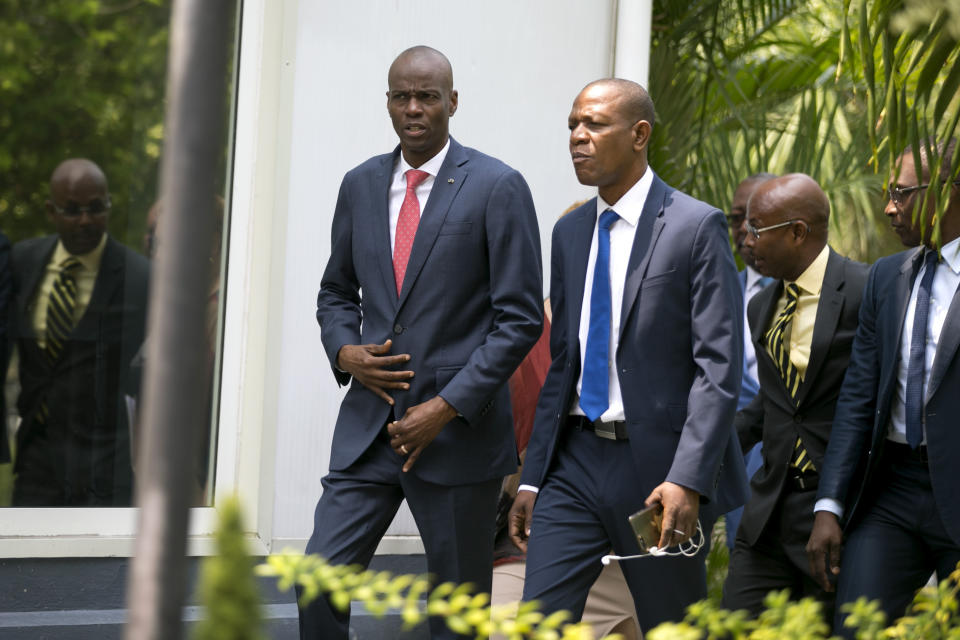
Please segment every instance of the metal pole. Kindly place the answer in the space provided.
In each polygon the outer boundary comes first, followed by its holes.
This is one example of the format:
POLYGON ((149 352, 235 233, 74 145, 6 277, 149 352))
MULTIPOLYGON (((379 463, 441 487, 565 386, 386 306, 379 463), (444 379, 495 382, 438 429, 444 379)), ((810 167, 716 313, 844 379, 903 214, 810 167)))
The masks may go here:
POLYGON ((231 10, 236 0, 175 0, 172 11, 164 150, 161 171, 161 191, 164 213, 158 225, 158 251, 153 268, 148 321, 147 357, 141 407, 141 436, 138 452, 136 503, 140 507, 139 528, 127 591, 129 614, 125 637, 129 640, 176 640, 183 635, 182 610, 185 589, 186 541, 195 465, 202 431, 208 429, 205 314, 213 225, 214 198, 224 125, 228 43, 231 10))

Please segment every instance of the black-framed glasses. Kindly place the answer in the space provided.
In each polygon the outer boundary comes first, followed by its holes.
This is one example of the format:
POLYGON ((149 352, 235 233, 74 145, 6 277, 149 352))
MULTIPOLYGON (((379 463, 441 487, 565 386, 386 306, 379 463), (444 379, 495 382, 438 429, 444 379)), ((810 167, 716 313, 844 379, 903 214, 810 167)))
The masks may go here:
POLYGON ((96 199, 85 205, 80 205, 75 202, 68 202, 66 206, 61 206, 54 202, 53 207, 58 214, 68 218, 79 218, 82 214, 86 213, 92 216, 98 216, 103 215, 111 208, 111 202, 108 196, 106 199, 96 199))
POLYGON ((783 222, 765 227, 759 228, 754 227, 750 222, 746 223, 745 227, 748 233, 752 235, 755 239, 759 239, 761 233, 791 225, 795 223, 800 223, 805 225, 809 230, 809 226, 805 221, 798 219, 791 219, 783 222))
MULTIPOLYGON (((929 187, 930 183, 907 187, 894 186, 888 189, 888 199, 898 206, 902 206, 909 195, 915 192, 929 187)), ((952 181, 952 184, 956 186, 960 186, 960 179, 952 181)))

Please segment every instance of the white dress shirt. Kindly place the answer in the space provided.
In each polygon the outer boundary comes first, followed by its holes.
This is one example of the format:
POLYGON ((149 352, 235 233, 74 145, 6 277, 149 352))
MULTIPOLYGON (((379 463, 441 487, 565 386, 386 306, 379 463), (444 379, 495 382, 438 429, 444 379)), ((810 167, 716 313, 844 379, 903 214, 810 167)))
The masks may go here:
POLYGON ((746 266, 746 279, 744 291, 743 317, 744 337, 744 353, 746 366, 750 376, 754 381, 758 381, 757 363, 757 359, 754 345, 752 339, 751 331, 747 315, 747 308, 750 301, 754 295, 763 289, 764 284, 762 275, 750 266, 746 266))
MULTIPOLYGON (((406 161, 401 152, 393 170, 388 202, 391 256, 394 248, 396 229, 400 210, 406 194, 407 183, 405 175, 407 170, 414 169, 406 161)), ((446 144, 435 156, 416 169, 427 172, 430 176, 417 186, 415 190, 422 215, 436 178, 438 172, 444 161, 450 146, 449 136, 446 144)))
MULTIPOLYGON (((582 387, 583 363, 589 326, 590 304, 597 250, 597 227, 600 215, 610 207, 620 216, 611 226, 610 231, 611 328, 608 366, 609 386, 609 407, 599 418, 603 421, 623 421, 625 417, 621 390, 616 368, 615 356, 619 342, 619 334, 623 294, 630 255, 633 245, 637 225, 653 180, 653 171, 648 167, 642 177, 614 204, 609 204, 597 195, 597 212, 587 266, 579 329, 581 372, 577 384, 577 394, 570 408, 570 415, 585 415, 579 405, 579 395, 582 387)), ((531 485, 523 484, 518 487, 518 491, 525 490, 537 493, 539 488, 531 485)))
MULTIPOLYGON (((924 358, 924 391, 926 397, 931 369, 935 358, 940 335, 950 306, 960 284, 960 237, 943 246, 941 250, 942 261, 938 265, 932 281, 924 358)), ((927 266, 923 264, 915 279, 909 300, 901 334, 897 379, 892 400, 887 436, 890 441, 906 444, 906 414, 905 399, 916 302, 921 280, 927 266)), ((843 506, 836 500, 825 498, 816 502, 815 511, 824 510, 832 512, 840 518, 843 514, 843 506)), ((924 432, 922 444, 926 444, 925 429, 923 424, 924 432)))
POLYGON ((637 227, 653 178, 653 171, 648 167, 642 177, 614 204, 607 203, 597 195, 597 221, 594 225, 590 253, 588 259, 579 328, 580 358, 580 376, 577 383, 577 395, 570 408, 571 415, 585 415, 579 405, 579 397, 582 388, 584 361, 590 322, 590 309, 598 243, 598 228, 599 216, 608 209, 613 209, 620 217, 610 226, 610 260, 609 271, 611 287, 611 322, 608 367, 609 393, 607 409, 599 418, 605 422, 626 420, 616 364, 616 357, 619 341, 620 320, 626 275, 637 227))

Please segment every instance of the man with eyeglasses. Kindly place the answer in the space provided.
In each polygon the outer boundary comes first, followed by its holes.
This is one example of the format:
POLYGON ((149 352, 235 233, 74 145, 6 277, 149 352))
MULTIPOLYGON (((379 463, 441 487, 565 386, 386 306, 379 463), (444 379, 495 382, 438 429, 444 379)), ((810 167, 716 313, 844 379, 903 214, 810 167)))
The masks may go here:
POLYGON ((46 213, 57 234, 17 242, 13 250, 15 305, 11 318, 11 336, 18 352, 20 392, 17 403, 21 422, 16 435, 14 506, 130 506, 132 491, 129 433, 123 397, 130 360, 143 339, 148 281, 148 260, 109 237, 106 228, 111 202, 105 175, 93 161, 78 158, 63 161, 52 174, 46 213))
MULTIPOLYGON (((744 368, 737 409, 744 409, 760 390, 757 375, 756 353, 751 339, 747 313, 747 308, 751 298, 774 280, 759 273, 754 267, 753 253, 744 245, 747 234, 745 225, 747 205, 750 197, 759 185, 775 177, 773 173, 758 173, 745 178, 735 189, 730 211, 726 216, 734 247, 734 251, 744 263, 744 268, 739 272, 738 277, 743 295, 744 368)), ((734 547, 735 534, 741 520, 743 508, 739 507, 725 515, 726 533, 726 544, 731 551, 734 547)), ((746 472, 749 479, 761 466, 761 453, 759 445, 748 451, 745 457, 746 472)))
POLYGON ((822 458, 830 433, 837 396, 849 358, 867 266, 837 254, 827 245, 830 201, 816 182, 804 174, 790 174, 762 183, 751 196, 747 207, 745 249, 751 253, 758 271, 779 281, 758 293, 749 304, 748 315, 760 386, 759 394, 736 416, 735 425, 744 451, 761 441, 763 464, 751 480, 751 494, 737 532, 724 591, 724 607, 745 610, 756 616, 764 609, 763 600, 769 591, 789 589, 793 598, 813 596, 829 611, 834 597, 819 587, 809 569, 804 547, 813 523, 812 512, 822 458))
POLYGON ((811 568, 826 590, 836 580, 838 610, 834 630, 852 638, 851 630, 841 627, 846 616, 838 607, 862 596, 878 599, 889 620, 902 616, 916 592, 935 570, 939 578, 946 578, 960 560, 960 476, 956 469, 960 445, 960 395, 960 295, 960 191, 956 184, 945 185, 956 177, 954 139, 949 144, 936 146, 942 159, 939 175, 932 178, 928 152, 934 142, 921 142, 919 176, 913 150, 908 147, 897 161, 885 210, 895 231, 910 249, 877 261, 871 269, 860 312, 860 323, 836 412, 834 428, 824 461, 815 510, 815 524, 807 546, 811 568), (949 199, 945 213, 939 218, 939 253, 934 234, 936 216, 931 202, 921 208, 925 189, 943 188, 949 199))

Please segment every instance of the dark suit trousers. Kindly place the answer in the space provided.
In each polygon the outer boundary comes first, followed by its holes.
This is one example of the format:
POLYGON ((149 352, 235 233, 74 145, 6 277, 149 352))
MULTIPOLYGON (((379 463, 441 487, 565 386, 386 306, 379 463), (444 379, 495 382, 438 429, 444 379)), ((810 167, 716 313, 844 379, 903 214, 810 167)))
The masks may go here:
POLYGON ((821 602, 824 619, 829 623, 833 618, 835 595, 823 590, 810 574, 805 547, 811 533, 816 490, 796 491, 788 487, 783 491, 763 531, 753 546, 742 536, 737 534, 730 558, 728 574, 724 586, 723 607, 731 610, 746 609, 754 618, 764 610, 763 600, 770 591, 789 589, 794 600, 810 596, 821 602))
MULTIPOLYGON (((603 439, 590 432, 567 428, 559 443, 557 455, 536 500, 531 526, 523 600, 539 600, 546 614, 563 609, 570 611, 576 620, 581 619, 588 591, 601 571, 601 558, 613 548, 618 555, 639 554, 640 549, 628 520, 629 515, 643 508, 646 494, 638 489, 641 484, 629 442, 603 439)), ((694 557, 646 557, 620 562, 632 594, 641 628, 645 632, 663 621, 682 621, 687 605, 706 596, 704 548, 694 557)), ((706 533, 711 522, 702 524, 706 533)))
POLYGON ((935 570, 939 579, 944 579, 955 569, 960 557, 960 548, 948 535, 943 525, 933 495, 927 464, 917 460, 897 458, 884 451, 874 480, 872 495, 865 497, 868 502, 861 507, 863 515, 853 524, 843 550, 838 585, 835 633, 853 638, 851 630, 841 627, 846 615, 840 611, 841 603, 852 602, 861 596, 879 600, 888 618, 888 624, 904 615, 917 590, 923 586, 935 570))
MULTIPOLYGON (((331 564, 358 564, 366 567, 405 497, 423 539, 429 572, 440 582, 473 583, 479 592, 490 592, 492 577, 492 560, 496 507, 501 480, 496 479, 458 486, 442 486, 423 481, 414 472, 402 473, 401 468, 404 460, 391 449, 385 428, 363 455, 347 470, 330 472, 323 480, 323 493, 316 508, 313 533, 307 545, 306 553, 323 555, 331 564)), ((300 634, 303 639, 345 640, 348 636, 349 613, 336 610, 326 598, 321 597, 300 609, 300 634)), ((459 638, 439 619, 430 619, 432 638, 459 638)))

